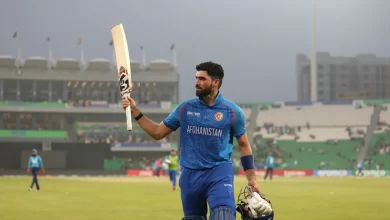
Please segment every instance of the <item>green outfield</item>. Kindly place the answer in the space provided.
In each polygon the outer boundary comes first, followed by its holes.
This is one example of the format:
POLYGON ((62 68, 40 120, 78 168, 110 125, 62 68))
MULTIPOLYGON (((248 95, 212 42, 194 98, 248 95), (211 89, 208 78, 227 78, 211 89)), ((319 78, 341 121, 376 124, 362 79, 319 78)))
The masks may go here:
MULTIPOLYGON (((108 178, 55 178, 48 177, 40 178, 41 192, 28 192, 28 187, 31 179, 27 177, 0 177, 0 220, 106 220, 110 219, 121 220, 129 219, 140 220, 154 219, 165 220, 179 220, 182 216, 180 197, 180 191, 172 192, 167 178, 126 177, 108 178)), ((265 182, 259 181, 261 188, 274 204, 275 220, 344 220, 351 219, 388 220, 390 215, 390 178, 360 178, 352 177, 292 178, 277 178, 272 182, 265 182)), ((245 178, 238 177, 235 184, 237 193, 240 187, 245 185, 245 178)))

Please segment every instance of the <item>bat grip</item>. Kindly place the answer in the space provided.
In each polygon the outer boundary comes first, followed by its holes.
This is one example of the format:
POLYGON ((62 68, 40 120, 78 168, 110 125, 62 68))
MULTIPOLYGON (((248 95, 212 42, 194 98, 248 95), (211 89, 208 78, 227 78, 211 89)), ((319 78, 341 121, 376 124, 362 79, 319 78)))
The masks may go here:
POLYGON ((131 109, 129 105, 125 110, 126 112, 127 128, 128 131, 132 131, 132 122, 131 109))
MULTIPOLYGON (((125 109, 126 115, 126 121, 127 127, 127 131, 132 131, 132 118, 130 105, 125 109)), ((130 97, 130 93, 125 93, 124 96, 125 97, 127 98, 130 97)))

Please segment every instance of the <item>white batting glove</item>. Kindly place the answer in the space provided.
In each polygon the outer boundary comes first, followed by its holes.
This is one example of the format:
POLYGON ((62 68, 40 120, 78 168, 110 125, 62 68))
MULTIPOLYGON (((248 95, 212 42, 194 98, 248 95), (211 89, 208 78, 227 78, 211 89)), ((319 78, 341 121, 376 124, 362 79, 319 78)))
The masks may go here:
POLYGON ((262 216, 271 214, 273 210, 272 209, 271 204, 260 196, 257 192, 252 192, 247 198, 248 204, 253 214, 253 210, 255 210, 256 211, 258 216, 253 216, 256 217, 260 217, 262 216))
POLYGON ((259 215, 255 209, 249 205, 248 204, 249 213, 248 211, 249 217, 254 218, 258 218, 259 216, 259 215))

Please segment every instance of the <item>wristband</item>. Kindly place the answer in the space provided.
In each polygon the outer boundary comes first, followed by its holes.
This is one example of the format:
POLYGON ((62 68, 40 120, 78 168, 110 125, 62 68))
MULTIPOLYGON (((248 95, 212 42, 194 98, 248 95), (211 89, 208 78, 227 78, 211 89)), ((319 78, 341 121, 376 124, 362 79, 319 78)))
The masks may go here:
POLYGON ((253 155, 246 155, 248 156, 243 156, 241 157, 241 161, 244 171, 245 171, 249 169, 254 169, 254 159, 253 155))
POLYGON ((135 117, 136 122, 137 121, 143 117, 143 113, 141 111, 139 115, 135 117))

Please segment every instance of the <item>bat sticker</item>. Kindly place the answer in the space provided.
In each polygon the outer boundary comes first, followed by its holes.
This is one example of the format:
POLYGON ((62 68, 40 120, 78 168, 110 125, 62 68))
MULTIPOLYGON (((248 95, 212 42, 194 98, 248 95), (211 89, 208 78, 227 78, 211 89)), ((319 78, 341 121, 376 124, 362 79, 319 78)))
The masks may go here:
POLYGON ((125 67, 122 66, 120 69, 120 76, 119 80, 120 92, 123 94, 129 92, 130 92, 128 76, 128 73, 125 67))

